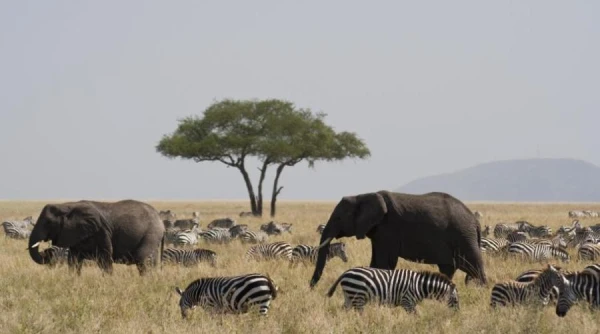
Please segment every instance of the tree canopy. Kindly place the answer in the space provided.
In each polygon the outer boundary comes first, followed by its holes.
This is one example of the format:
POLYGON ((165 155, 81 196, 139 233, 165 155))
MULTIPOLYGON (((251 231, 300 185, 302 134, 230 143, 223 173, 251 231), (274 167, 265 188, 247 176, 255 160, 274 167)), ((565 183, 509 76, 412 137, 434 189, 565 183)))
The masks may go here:
POLYGON ((198 162, 217 161, 239 170, 244 180, 250 200, 251 211, 255 215, 262 215, 263 197, 263 183, 269 166, 277 165, 273 186, 271 202, 271 216, 275 215, 276 200, 283 187, 279 186, 279 179, 285 167, 291 167, 305 160, 311 168, 319 161, 337 161, 349 158, 366 158, 370 156, 370 152, 366 145, 356 134, 349 132, 337 132, 324 121, 326 113, 314 113, 309 109, 298 109, 291 102, 277 99, 261 100, 236 100, 226 99, 212 104, 204 112, 202 117, 192 116, 180 120, 177 128, 172 134, 164 135, 156 147, 157 151, 166 157, 188 159, 198 162), (254 157, 260 160, 258 190, 258 196, 255 194, 246 163, 248 157, 254 157))

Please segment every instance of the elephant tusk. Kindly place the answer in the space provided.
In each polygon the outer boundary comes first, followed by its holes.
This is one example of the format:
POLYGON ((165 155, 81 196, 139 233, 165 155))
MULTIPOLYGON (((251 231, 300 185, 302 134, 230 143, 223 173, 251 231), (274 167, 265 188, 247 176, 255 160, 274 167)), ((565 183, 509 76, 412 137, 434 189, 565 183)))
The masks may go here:
POLYGON ((327 245, 327 244, 334 238, 330 237, 326 239, 322 244, 317 247, 317 249, 319 249, 327 245))
POLYGON ((27 249, 35 248, 39 246, 41 242, 42 241, 38 241, 38 242, 34 244, 28 248, 27 249))

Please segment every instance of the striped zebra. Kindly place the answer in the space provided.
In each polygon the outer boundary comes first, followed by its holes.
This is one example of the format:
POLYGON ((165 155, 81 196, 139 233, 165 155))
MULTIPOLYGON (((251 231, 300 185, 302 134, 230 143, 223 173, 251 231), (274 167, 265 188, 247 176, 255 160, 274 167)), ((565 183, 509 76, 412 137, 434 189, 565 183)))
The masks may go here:
POLYGON ((328 298, 333 295, 338 284, 341 285, 344 295, 344 308, 352 308, 362 311, 367 302, 374 301, 384 305, 402 306, 408 313, 414 313, 417 304, 426 298, 440 300, 446 300, 449 307, 458 310, 459 306, 458 294, 455 284, 445 275, 437 272, 421 271, 417 272, 405 269, 395 270, 389 270, 364 267, 355 267, 344 272, 335 282, 328 292, 328 298))
POLYGON ((176 233, 175 237, 174 246, 176 247, 193 246, 197 244, 198 242, 198 234, 193 230, 186 230, 184 231, 180 231, 176 233))
POLYGON ((523 231, 529 234, 530 237, 535 238, 544 238, 549 237, 552 235, 553 231, 551 227, 547 226, 535 226, 533 227, 528 227, 522 230, 523 231))
POLYGON ((240 235, 239 238, 242 243, 247 244, 247 243, 252 244, 264 243, 267 240, 268 236, 265 232, 261 231, 246 231, 240 235))
MULTIPOLYGON (((534 281, 543 271, 543 269, 532 269, 524 272, 518 275, 515 281, 523 283, 528 283, 534 281)), ((558 286, 554 285, 551 290, 549 296, 549 301, 557 301, 559 296, 560 291, 558 286)), ((574 272, 568 271, 560 271, 564 275, 569 274, 574 272)), ((560 270, 560 268, 555 266, 556 269, 560 270)))
POLYGON ((537 244, 546 245, 554 247, 562 248, 562 249, 566 248, 567 244, 563 237, 559 235, 551 239, 528 239, 524 241, 523 242, 536 245, 537 244))
POLYGON ((325 226, 325 224, 321 224, 317 226, 316 232, 320 234, 322 234, 324 229, 325 229, 326 224, 325 226))
POLYGON ((506 236, 506 241, 507 239, 510 243, 517 242, 522 242, 526 240, 527 240, 527 235, 525 232, 519 231, 513 231, 506 236))
POLYGON ((214 228, 207 231, 201 232, 199 235, 199 237, 208 243, 217 243, 222 244, 230 242, 232 238, 231 234, 228 228, 214 228))
POLYGON ((579 220, 573 220, 571 226, 566 226, 564 225, 559 228, 556 233, 558 235, 565 236, 563 237, 574 236, 576 232, 576 231, 582 229, 582 225, 580 224, 579 220))
POLYGON ((247 313, 250 307, 254 305, 258 305, 260 314, 266 316, 268 312, 271 301, 276 299, 278 288, 270 278, 260 274, 254 273, 244 275, 229 277, 221 277, 201 278, 190 283, 187 288, 183 291, 179 288, 175 288, 176 292, 181 296, 179 304, 183 318, 187 318, 191 309, 193 309, 197 306, 214 311, 225 313, 247 313))
POLYGON ((212 267, 216 267, 217 256, 215 252, 211 250, 198 248, 191 250, 176 249, 172 248, 164 249, 161 259, 163 263, 169 263, 180 264, 184 266, 191 266, 196 265, 201 262, 208 262, 212 267))
MULTIPOLYGON (((290 261, 290 267, 294 266, 301 262, 307 261, 315 265, 317 259, 318 251, 318 246, 310 246, 301 244, 293 248, 290 261)), ((330 243, 328 247, 329 247, 329 251, 327 257, 327 261, 331 260, 332 258, 337 256, 344 262, 348 262, 346 251, 346 244, 342 242, 337 243, 330 243)))
POLYGON ((174 228, 166 228, 164 234, 165 240, 165 244, 174 244, 176 240, 178 232, 182 232, 178 229, 174 228))
POLYGON ((552 259, 559 259, 563 262, 569 262, 570 258, 569 254, 564 250, 560 248, 556 247, 549 246, 544 244, 531 244, 524 242, 516 242, 510 244, 508 248, 508 253, 511 254, 520 255, 532 261, 542 261, 552 259))
POLYGON ((5 237, 11 238, 14 239, 28 239, 31 233, 29 230, 20 227, 14 222, 10 221, 6 221, 2 223, 2 225, 5 233, 5 237))
POLYGON ((68 259, 69 249, 56 246, 52 246, 39 253, 43 259, 44 264, 48 264, 51 268, 57 265, 66 263, 68 259))
POLYGON ((527 283, 514 281, 511 281, 495 284, 491 292, 491 307, 523 304, 538 303, 545 305, 549 302, 551 292, 554 286, 559 286, 563 280, 559 269, 549 265, 531 281, 527 283))
POLYGON ((483 237, 481 239, 481 252, 487 253, 490 254, 495 254, 500 253, 506 251, 508 246, 510 243, 508 240, 504 239, 495 239, 483 237))
POLYGON ((600 234, 594 232, 590 227, 586 227, 576 231, 574 236, 567 242, 567 247, 579 247, 586 243, 597 243, 598 240, 600 240, 600 234))
POLYGON ((246 259, 251 260, 251 259, 258 260, 285 259, 291 261, 292 249, 291 245, 286 242, 281 241, 273 243, 265 244, 260 244, 252 246, 249 248, 245 255, 246 259))
POLYGON ((494 237, 498 239, 502 238, 506 238, 511 232, 517 231, 519 230, 519 226, 515 224, 499 223, 500 224, 496 224, 493 231, 494 237))
POLYGON ((583 300, 587 301, 591 308, 596 310, 600 308, 600 266, 596 265, 586 267, 583 271, 573 273, 565 274, 563 282, 559 287, 560 292, 556 308, 556 314, 560 317, 564 317, 567 313, 573 304, 579 300, 583 300))
POLYGON ((578 259, 581 260, 586 261, 584 260, 591 261, 599 259, 600 259, 600 244, 590 243, 586 243, 582 245, 581 245, 579 249, 578 250, 578 259))

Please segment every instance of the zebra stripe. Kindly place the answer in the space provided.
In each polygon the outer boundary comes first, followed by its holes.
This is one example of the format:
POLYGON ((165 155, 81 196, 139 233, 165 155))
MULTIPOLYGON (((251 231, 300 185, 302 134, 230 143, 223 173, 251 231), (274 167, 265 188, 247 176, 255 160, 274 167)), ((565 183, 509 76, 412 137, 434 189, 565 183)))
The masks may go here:
POLYGON ((342 274, 328 291, 329 298, 333 295, 338 284, 342 285, 345 301, 344 308, 352 308, 362 311, 366 303, 370 301, 376 301, 383 304, 403 307, 408 312, 415 312, 416 305, 425 298, 440 300, 447 300, 447 304, 450 308, 459 309, 459 303, 457 289, 453 282, 446 276, 437 272, 422 271, 418 272, 406 269, 390 270, 362 267, 357 267, 348 270, 342 274))
MULTIPOLYGON (((290 263, 290 267, 302 261, 307 261, 315 265, 317 259, 318 251, 318 246, 298 245, 292 249, 292 251, 290 263)), ((348 262, 346 251, 346 245, 342 242, 337 243, 330 243, 328 247, 329 247, 329 251, 327 257, 327 261, 331 260, 332 258, 337 256, 344 262, 348 262)))
POLYGON ((188 266, 196 265, 201 262, 209 262, 212 267, 216 267, 217 256, 215 252, 207 249, 200 249, 186 250, 180 249, 168 248, 164 250, 161 258, 162 262, 179 264, 187 267, 188 266))
POLYGON ((20 227, 14 222, 8 221, 6 221, 2 223, 2 225, 5 233, 5 237, 11 238, 14 239, 28 239, 31 233, 29 230, 20 227))
POLYGON ((275 259, 282 259, 291 260, 292 250, 291 245, 285 242, 274 242, 276 243, 254 245, 249 248, 245 255, 247 259, 261 260, 262 259, 268 260, 275 259))
POLYGON ((174 246, 177 247, 192 246, 197 244, 198 242, 198 238, 197 233, 191 230, 188 230, 184 231, 180 231, 175 235, 175 239, 174 246))
POLYGON ((256 232, 254 231, 246 231, 240 235, 240 239, 242 243, 250 243, 252 244, 263 243, 267 240, 268 236, 265 232, 261 231, 256 232))
POLYGON ((578 251, 578 259, 583 260, 587 260, 592 261, 598 259, 600 259, 600 245, 598 244, 590 243, 586 243, 582 245, 581 245, 578 251))
POLYGON ((567 244, 565 240, 560 236, 558 236, 551 239, 528 239, 524 241, 523 242, 536 245, 537 244, 542 245, 546 245, 563 249, 566 248, 567 244))
POLYGON ((521 231, 528 233, 530 237, 534 237, 541 238, 549 237, 553 234, 552 228, 551 228, 547 226, 526 226, 522 227, 521 231))
POLYGON ((568 241, 567 246, 572 247, 579 247, 588 242, 595 243, 600 239, 600 234, 594 232, 590 227, 586 227, 576 231, 571 240, 568 241))
POLYGON ((254 273, 245 275, 230 277, 222 277, 202 278, 190 283, 184 291, 176 287, 176 291, 181 297, 179 303, 183 319, 187 317, 190 310, 198 306, 203 308, 226 313, 247 313, 250 307, 254 305, 260 305, 259 313, 262 315, 267 315, 271 301, 276 298, 278 289, 269 277, 259 274, 254 273))
POLYGON ((500 223, 495 225, 493 232, 495 238, 505 238, 512 232, 517 231, 519 230, 519 226, 515 224, 510 224, 500 223))
MULTIPOLYGON (((531 269, 533 270, 528 270, 520 274, 520 275, 514 280, 518 282, 527 283, 531 282, 537 278, 543 271, 543 269, 531 269)), ((554 301, 558 300, 559 294, 559 286, 554 285, 550 293, 549 298, 550 301, 554 301)), ((562 271, 563 275, 572 273, 574 272, 568 271, 562 271)))
POLYGON ((491 301, 490 305, 493 307, 531 303, 540 303, 545 306, 548 303, 550 294, 554 286, 559 286, 562 279, 561 275, 555 267, 549 265, 531 281, 527 283, 512 281, 495 284, 491 293, 491 301))
POLYGON ((52 246, 39 253, 43 259, 44 264, 48 264, 50 267, 54 267, 59 264, 65 264, 68 259, 69 249, 56 246, 52 246))
POLYGON ((481 252, 490 253, 490 254, 499 253, 506 250, 507 248, 510 243, 508 240, 504 239, 495 239, 483 237, 481 239, 481 252))
POLYGON ((507 239, 510 243, 517 242, 522 242, 526 240, 527 240, 527 235, 525 232, 519 231, 513 231, 506 236, 506 241, 507 239))
POLYGON ((219 243, 221 244, 230 242, 232 239, 229 229, 213 228, 213 229, 199 233, 199 237, 208 243, 219 243))
POLYGON ((542 261, 550 259, 559 259, 563 262, 569 262, 570 258, 569 254, 564 250, 559 248, 550 246, 543 244, 531 244, 524 242, 516 242, 510 244, 508 248, 508 252, 514 254, 519 254, 527 258, 532 261, 542 261))
POLYGON ((565 275, 561 285, 559 285, 560 292, 556 308, 556 314, 561 317, 565 316, 573 304, 579 300, 584 300, 588 302, 593 310, 600 308, 600 265, 587 266, 582 272, 570 273, 565 275))

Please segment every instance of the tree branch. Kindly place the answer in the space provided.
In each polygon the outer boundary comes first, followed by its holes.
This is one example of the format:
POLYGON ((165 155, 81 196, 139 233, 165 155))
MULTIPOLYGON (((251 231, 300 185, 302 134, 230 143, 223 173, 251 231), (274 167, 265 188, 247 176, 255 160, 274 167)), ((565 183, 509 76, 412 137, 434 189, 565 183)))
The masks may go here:
POLYGON ((281 191, 281 190, 285 187, 281 186, 276 190, 275 195, 276 196, 278 196, 281 191))

